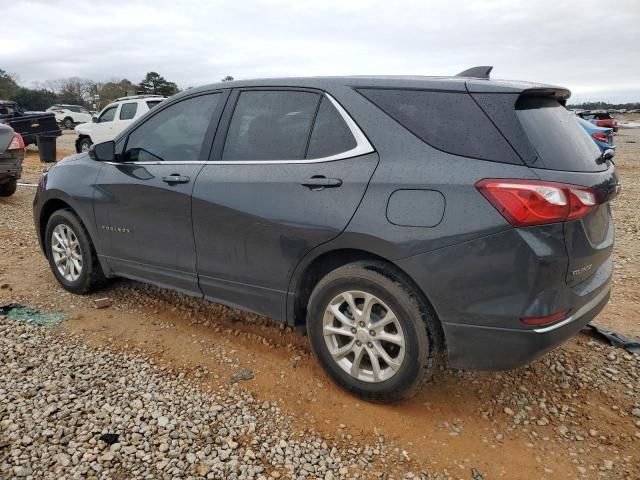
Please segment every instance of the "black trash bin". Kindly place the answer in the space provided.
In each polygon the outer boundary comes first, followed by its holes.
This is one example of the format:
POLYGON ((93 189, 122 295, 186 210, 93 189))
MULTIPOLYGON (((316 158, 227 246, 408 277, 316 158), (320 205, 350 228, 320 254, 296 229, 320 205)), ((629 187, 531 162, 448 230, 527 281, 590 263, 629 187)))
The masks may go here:
POLYGON ((56 142, 57 136, 41 135, 37 137, 37 144, 39 152, 40 161, 44 163, 51 163, 56 161, 56 142))

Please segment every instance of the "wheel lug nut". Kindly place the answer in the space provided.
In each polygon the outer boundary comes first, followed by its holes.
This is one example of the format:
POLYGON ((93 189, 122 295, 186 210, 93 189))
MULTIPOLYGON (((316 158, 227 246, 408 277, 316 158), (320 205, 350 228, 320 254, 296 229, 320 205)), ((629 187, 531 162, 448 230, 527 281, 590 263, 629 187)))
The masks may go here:
POLYGON ((359 326, 362 327, 366 326, 365 325, 365 323, 361 321, 360 323, 359 321, 359 326))
POLYGON ((357 332, 356 328, 351 328, 351 332, 354 334, 358 333, 357 332))
POLYGON ((370 348, 374 347, 373 346, 372 342, 368 342, 367 346, 370 348))
POLYGON ((356 341, 356 345, 359 346, 361 346, 361 342, 360 341, 356 341))
POLYGON ((375 336, 376 334, 377 333, 373 330, 370 330, 369 334, 371 335, 369 336, 375 336))

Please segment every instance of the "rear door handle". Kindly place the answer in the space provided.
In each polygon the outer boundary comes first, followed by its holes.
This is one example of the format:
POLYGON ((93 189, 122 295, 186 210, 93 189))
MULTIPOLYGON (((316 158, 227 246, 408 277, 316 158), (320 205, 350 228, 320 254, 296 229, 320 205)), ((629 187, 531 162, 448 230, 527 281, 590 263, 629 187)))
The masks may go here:
POLYGON ((314 176, 302 182, 303 183, 300 184, 313 190, 320 190, 324 188, 336 188, 342 186, 342 180, 337 178, 326 178, 328 177, 317 175, 319 176, 314 176))
POLYGON ((181 184, 188 183, 191 179, 187 176, 185 176, 177 174, 171 174, 171 175, 163 177, 162 180, 166 183, 170 185, 177 184, 181 184))

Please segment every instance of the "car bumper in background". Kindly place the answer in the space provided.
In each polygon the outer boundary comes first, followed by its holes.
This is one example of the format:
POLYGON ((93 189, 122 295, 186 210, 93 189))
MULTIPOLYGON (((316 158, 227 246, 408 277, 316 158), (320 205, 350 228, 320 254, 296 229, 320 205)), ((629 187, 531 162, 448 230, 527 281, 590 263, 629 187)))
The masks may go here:
POLYGON ((4 178, 20 178, 22 171, 22 164, 24 156, 23 151, 18 153, 10 153, 0 154, 0 184, 4 178))

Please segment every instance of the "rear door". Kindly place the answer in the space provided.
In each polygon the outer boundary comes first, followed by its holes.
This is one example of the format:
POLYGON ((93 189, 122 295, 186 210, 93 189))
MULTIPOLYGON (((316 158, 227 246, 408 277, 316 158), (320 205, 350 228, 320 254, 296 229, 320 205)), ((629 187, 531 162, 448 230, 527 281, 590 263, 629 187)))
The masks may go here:
POLYGON ((213 92, 181 99, 159 110, 134 129, 128 136, 119 162, 108 163, 103 166, 96 182, 94 205, 96 224, 106 244, 101 250, 113 271, 122 276, 144 280, 200 296, 195 267, 196 261, 191 212, 191 195, 196 178, 209 154, 218 119, 224 104, 225 93, 213 92))
POLYGON ((206 297, 222 303, 239 306, 275 318, 284 318, 286 292, 292 271, 303 256, 313 248, 339 235, 345 228, 360 202, 378 161, 378 156, 353 121, 337 102, 321 92, 297 89, 243 89, 232 94, 223 118, 226 127, 219 130, 211 162, 200 173, 193 192, 193 221, 200 286, 206 297))

